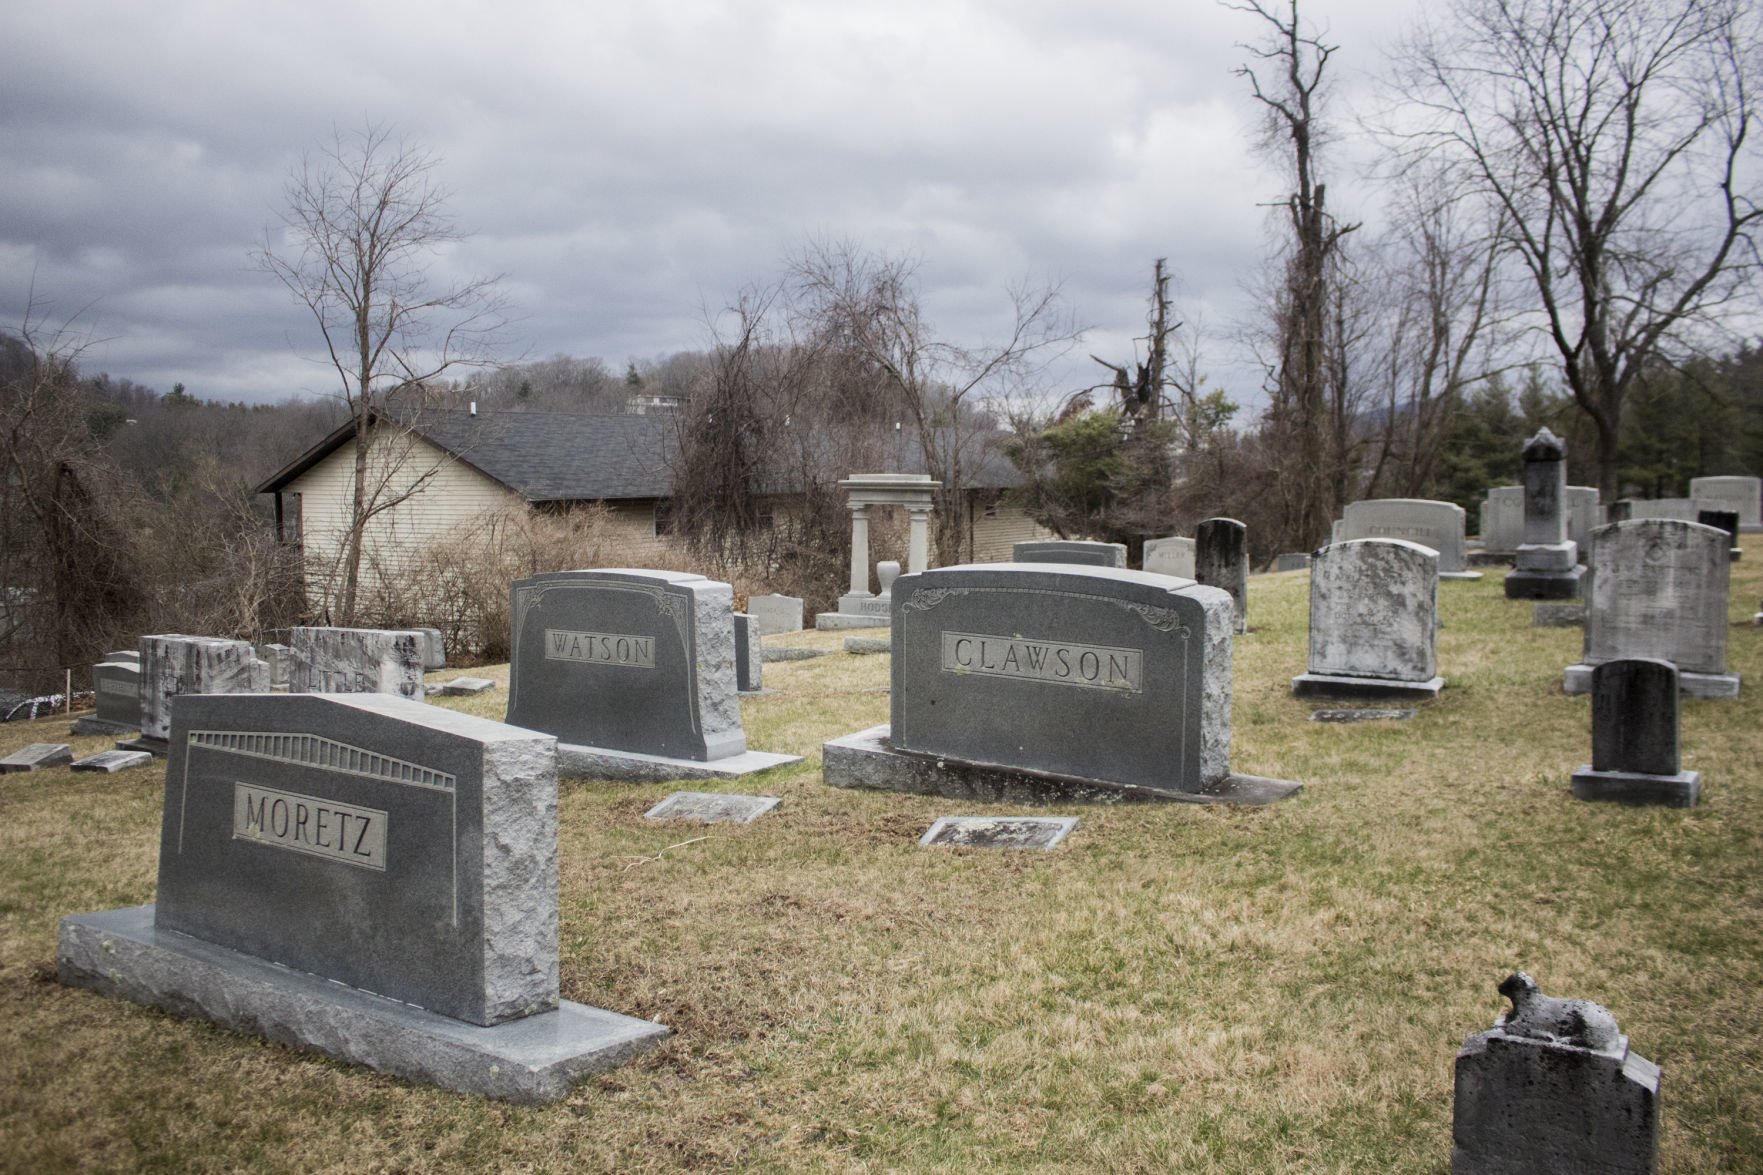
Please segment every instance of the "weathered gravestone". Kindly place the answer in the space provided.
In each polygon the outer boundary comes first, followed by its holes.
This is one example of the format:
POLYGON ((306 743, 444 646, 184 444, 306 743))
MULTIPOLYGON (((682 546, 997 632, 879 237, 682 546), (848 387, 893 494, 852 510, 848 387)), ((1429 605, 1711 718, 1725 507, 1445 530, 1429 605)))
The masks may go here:
POLYGON ((292 675, 294 659, 293 649, 285 643, 269 642, 255 645, 257 656, 268 665, 271 691, 287 692, 292 675))
POLYGON ((1435 698, 1445 681, 1437 672, 1436 639, 1437 624, 1438 558, 1434 548, 1405 540, 1361 539, 1332 544, 1316 552, 1311 571, 1308 671, 1292 679, 1293 694, 1304 697, 1435 698))
POLYGON ((1709 509, 1730 510, 1738 513, 1741 530, 1747 532, 1763 531, 1763 479, 1747 476, 1717 476, 1690 479, 1691 499, 1709 509))
POLYGON ((1061 563, 1112 568, 1125 568, 1127 551, 1124 544, 1079 540, 1037 540, 1014 543, 1012 550, 1012 561, 1018 563, 1061 563))
POLYGON ((737 688, 739 692, 754 693, 762 691, 763 648, 760 641, 760 631, 749 614, 733 613, 737 688))
POLYGON ((1664 519, 1695 522, 1699 510, 1694 500, 1687 498, 1671 498, 1667 499, 1629 499, 1630 520, 1653 519, 1664 519))
POLYGON ((427 638, 421 630, 388 630, 326 627, 295 627, 289 632, 293 658, 289 682, 289 693, 385 693, 420 701, 425 697, 424 672, 429 650, 427 638))
POLYGON ((171 699, 184 694, 252 694, 269 692, 269 668, 248 642, 178 634, 159 634, 141 638, 141 660, 139 738, 118 743, 120 750, 145 750, 164 756, 171 727, 171 699))
POLYGON ((1697 523, 1726 531, 1730 536, 1729 561, 1738 561, 1741 557, 1742 551, 1738 544, 1740 531, 1739 515, 1736 511, 1710 510, 1705 509, 1698 512, 1697 523))
POLYGON ((1579 768, 1572 777, 1571 788, 1575 798, 1693 808, 1699 797, 1699 772, 1681 770, 1679 734, 1680 709, 1678 671, 1667 661, 1635 658, 1605 661, 1592 672, 1592 763, 1579 768))
POLYGON ((416 629, 424 637, 424 647, 423 666, 426 671, 434 671, 446 668, 445 643, 444 636, 440 629, 431 627, 421 627, 416 629))
POLYGON ((1507 599, 1569 599, 1579 597, 1585 568, 1579 564, 1578 546, 1567 536, 1565 453, 1565 443, 1544 427, 1527 443, 1523 451, 1524 539, 1515 552, 1515 570, 1504 579, 1504 592, 1507 599))
POLYGON ((1283 572, 1305 570, 1311 566, 1311 554, 1302 552, 1282 553, 1276 557, 1276 571, 1283 572))
POLYGON ((1658 1159, 1660 1069, 1633 1051, 1609 1011, 1591 1001, 1556 999, 1543 995, 1522 971, 1501 982, 1499 989, 1514 1005, 1490 1030, 1468 1036, 1455 1061, 1451 1175, 1656 1175, 1658 1159))
POLYGON ((1604 510, 1600 503, 1600 491, 1595 487, 1567 485, 1564 489, 1563 501, 1566 512, 1568 537, 1576 544, 1581 562, 1588 556, 1592 532, 1605 523, 1604 510))
POLYGON ((53 743, 31 743, 12 753, 0 758, 0 774, 30 772, 50 767, 68 765, 73 759, 69 744, 53 743))
POLYGON ((176 1011, 423 1082, 516 1101, 552 1101, 583 1074, 608 1067, 666 1036, 662 1026, 559 1000, 555 742, 548 736, 382 694, 183 697, 176 706, 165 796, 156 905, 62 919, 58 960, 61 981, 176 1011))
POLYGON ((143 751, 110 750, 73 761, 69 767, 74 772, 112 773, 152 764, 156 759, 151 753, 143 751))
POLYGON ((1234 608, 1234 632, 1247 632, 1247 586, 1249 571, 1249 557, 1245 523, 1230 518, 1212 518, 1201 522, 1196 529, 1195 580, 1201 585, 1219 588, 1231 597, 1234 608))
POLYGON ((969 816, 965 817, 943 817, 936 820, 919 841, 920 846, 1052 850, 1077 826, 1077 817, 1005 817, 969 816))
POLYGON ((769 797, 681 791, 673 793, 644 813, 646 820, 689 820, 704 823, 750 823, 769 812, 781 802, 780 797, 769 797))
POLYGON ((761 636, 797 632, 803 629, 803 601, 799 598, 775 594, 748 597, 748 612, 757 624, 761 636))
POLYGON ((1116 802, 1126 800, 1262 803, 1290 795, 1298 784, 1231 774, 1229 762, 1231 607, 1223 592, 1150 573, 1064 564, 990 564, 944 568, 904 577, 896 584, 891 634, 891 722, 823 745, 824 779, 833 786, 867 787, 997 802, 1116 802))
POLYGON ((1343 512, 1342 541, 1365 539, 1400 539, 1429 547, 1437 553, 1439 578, 1480 579, 1482 573, 1467 570, 1465 547, 1466 511, 1453 503, 1418 499, 1368 499, 1347 504, 1343 512))
POLYGON ((1193 580, 1195 575, 1195 540, 1187 537, 1169 537, 1147 540, 1144 545, 1143 566, 1144 571, 1193 580))
POLYGON ((730 777, 794 762, 801 758, 748 750, 741 719, 736 677, 732 589, 728 584, 683 572, 609 569, 550 573, 515 582, 512 589, 512 655, 507 722, 557 736, 560 772, 571 777, 637 780, 730 777))
POLYGON ((1481 509, 1480 532, 1484 549, 1489 552, 1511 554, 1524 540, 1524 490, 1521 485, 1494 487, 1488 489, 1481 509))
POLYGON ((1584 652, 1581 662, 1565 669, 1564 690, 1571 695, 1590 691, 1594 666, 1614 659, 1657 658, 1677 666, 1681 690, 1699 698, 1737 698, 1741 679, 1726 669, 1727 612, 1730 569, 1727 532, 1698 524, 1664 519, 1643 519, 1609 525, 1594 533, 1584 652))
POLYGON ((72 724, 72 733, 80 735, 121 734, 139 729, 141 717, 140 692, 141 672, 138 658, 130 660, 115 660, 108 658, 92 667, 92 677, 95 709, 93 714, 80 716, 72 724))

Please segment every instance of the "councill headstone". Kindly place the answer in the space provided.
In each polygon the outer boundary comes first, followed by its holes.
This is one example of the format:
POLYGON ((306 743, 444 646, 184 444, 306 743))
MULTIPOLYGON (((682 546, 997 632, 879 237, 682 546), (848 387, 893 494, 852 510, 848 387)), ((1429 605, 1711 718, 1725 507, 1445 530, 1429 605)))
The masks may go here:
POLYGON ((1503 587, 1507 599, 1569 599, 1579 597, 1585 568, 1579 564, 1578 546, 1567 536, 1565 462, 1565 444, 1545 427, 1532 437, 1523 450, 1524 539, 1515 552, 1515 570, 1506 576, 1503 587))
POLYGON ((119 743, 119 749, 144 750, 164 756, 171 727, 171 699, 184 694, 252 694, 269 692, 269 668, 248 642, 182 634, 160 634, 141 638, 140 738, 119 743))
POLYGON ((1698 523, 1724 530, 1730 535, 1729 561, 1738 561, 1743 554, 1738 542, 1740 532, 1739 515, 1736 511, 1703 509, 1698 512, 1698 523))
POLYGON ((72 724, 72 733, 80 735, 121 734, 138 730, 141 718, 140 691, 141 672, 138 658, 126 660, 107 659, 91 667, 95 707, 94 713, 76 718, 72 724))
POLYGON ((69 765, 73 761, 70 745, 61 743, 31 743, 0 759, 0 774, 31 772, 50 767, 69 765))
POLYGON ((823 745, 824 779, 833 786, 868 787, 998 802, 1115 802, 1125 800, 1262 803, 1292 794, 1298 784, 1231 774, 1229 765, 1231 607, 1224 592, 1146 572, 1070 565, 1008 563, 945 568, 903 577, 895 586, 890 697, 892 722, 823 745))
POLYGON ((1445 680, 1437 674, 1436 642, 1438 578, 1438 556, 1432 547, 1404 540, 1362 539, 1333 544, 1316 552, 1311 571, 1308 672, 1293 679, 1292 692, 1301 697, 1358 698, 1431 698, 1437 695, 1445 680))
POLYGON ((1606 661, 1595 668, 1592 675, 1592 763, 1579 768, 1572 777, 1572 793, 1579 799, 1693 808, 1699 798, 1699 772, 1681 770, 1678 671, 1667 661, 1635 658, 1606 661))
POLYGON ((1114 568, 1125 568, 1127 551, 1123 544, 1080 540, 1038 540, 1014 543, 1012 551, 1012 561, 1019 563, 1059 563, 1114 568))
POLYGON ((734 626, 737 690, 744 693, 754 693, 762 691, 763 648, 761 644, 758 626, 749 614, 733 613, 734 626))
POLYGON ((1480 531, 1484 549, 1490 552, 1511 553, 1524 541, 1524 488, 1520 485, 1493 487, 1488 490, 1481 510, 1480 531))
POLYGON ((551 737, 383 694, 257 696, 187 697, 177 704, 164 806, 157 905, 62 919, 58 962, 62 982, 170 1009, 415 1080, 517 1101, 552 1101, 583 1074, 607 1067, 667 1035, 665 1027, 559 1000, 557 792, 551 737))
POLYGON ((731 586, 692 573, 619 569, 553 572, 515 582, 512 589, 512 655, 507 722, 557 736, 560 771, 571 777, 638 780, 729 777, 800 760, 796 757, 748 751, 739 708, 731 586))
POLYGON ((803 601, 799 598, 775 594, 749 596, 748 611, 758 625, 760 636, 797 632, 803 629, 803 601))
POLYGON ((1465 552, 1466 511, 1461 507, 1449 502, 1415 499, 1371 499, 1350 503, 1343 510, 1343 539, 1399 539, 1421 544, 1437 552, 1439 578, 1480 579, 1481 573, 1468 571, 1465 552))
POLYGON ((1234 608, 1234 632, 1247 632, 1247 587, 1249 568, 1246 526, 1242 522, 1227 518, 1212 518, 1201 522, 1196 529, 1195 578, 1199 584, 1219 588, 1231 596, 1234 608))
POLYGON ((1143 566, 1144 571, 1193 580, 1195 575, 1195 540, 1187 537, 1169 537, 1147 540, 1144 545, 1143 566))
POLYGON ((1763 479, 1746 476, 1715 476, 1690 479, 1690 498, 1710 509, 1732 510, 1739 514, 1741 530, 1747 532, 1763 531, 1763 479))
POLYGON ((1078 825, 1077 817, 973 817, 944 817, 937 819, 919 841, 920 846, 1052 850, 1078 825))
POLYGON ((1612 524, 1594 532, 1583 661, 1565 669, 1564 688, 1568 694, 1584 694, 1592 688, 1592 669, 1607 660, 1656 657, 1677 666, 1682 691, 1701 698, 1731 698, 1739 696, 1740 676, 1726 670, 1727 613, 1730 569, 1727 532, 1698 524, 1659 518, 1612 524))
POLYGON ((429 642, 421 630, 388 630, 324 627, 294 627, 289 634, 293 657, 289 686, 289 693, 388 693, 420 702, 425 696, 424 669, 429 642))
POLYGON ((1501 982, 1499 989, 1514 1005, 1491 1030, 1472 1034, 1455 1059, 1452 1175, 1572 1175, 1656 1175, 1658 1159, 1660 1068, 1634 1052, 1609 1011, 1591 1001, 1556 999, 1543 995, 1522 971, 1501 982))
POLYGON ((1592 532, 1605 523, 1604 510, 1600 503, 1600 491, 1594 487, 1567 485, 1564 489, 1564 500, 1567 516, 1568 536, 1577 546, 1580 558, 1584 560, 1588 553, 1592 532))
POLYGON ((779 797, 769 797, 681 791, 673 793, 644 813, 645 818, 653 820, 689 820, 704 823, 750 823, 775 808, 781 801, 779 797))

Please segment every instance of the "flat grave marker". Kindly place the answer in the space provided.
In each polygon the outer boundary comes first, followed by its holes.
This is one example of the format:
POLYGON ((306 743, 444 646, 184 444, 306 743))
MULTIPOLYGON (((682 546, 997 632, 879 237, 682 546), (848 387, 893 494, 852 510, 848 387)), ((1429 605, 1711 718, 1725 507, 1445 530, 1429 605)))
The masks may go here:
POLYGON ((71 762, 70 769, 76 772, 94 772, 107 774, 149 765, 155 762, 155 757, 149 752, 112 749, 71 762))
POLYGON ((682 791, 673 793, 643 814, 647 820, 686 820, 704 823, 750 823, 774 809, 782 800, 778 797, 771 797, 682 791))
POLYGON ((70 764, 73 759, 70 745, 62 743, 31 743, 0 759, 0 774, 28 772, 70 764))
POLYGON ((918 842, 923 847, 949 847, 1052 850, 1078 825, 1078 817, 1037 817, 951 816, 938 818, 918 842))

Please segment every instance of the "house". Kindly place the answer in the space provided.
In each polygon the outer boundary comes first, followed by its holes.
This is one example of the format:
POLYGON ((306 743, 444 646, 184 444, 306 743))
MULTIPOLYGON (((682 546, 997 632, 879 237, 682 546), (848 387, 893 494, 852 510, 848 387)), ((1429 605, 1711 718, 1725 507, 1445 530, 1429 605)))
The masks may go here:
MULTIPOLYGON (((464 522, 519 501, 545 511, 588 502, 604 503, 635 554, 664 539, 670 528, 671 461, 676 449, 676 419, 667 413, 604 415, 538 412, 423 411, 400 420, 379 418, 366 463, 367 475, 385 506, 368 525, 364 547, 362 585, 409 567, 425 549, 464 522)), ((355 468, 354 425, 348 421, 256 487, 257 492, 274 495, 277 538, 302 548, 309 603, 321 612, 331 600, 349 527, 355 468)), ((1005 490, 1018 483, 1015 471, 1002 457, 991 453, 970 478, 971 519, 964 557, 978 562, 1009 559, 1012 543, 1047 535, 1018 509, 1002 501, 1005 490)), ((777 495, 779 509, 788 509, 788 492, 777 495)))

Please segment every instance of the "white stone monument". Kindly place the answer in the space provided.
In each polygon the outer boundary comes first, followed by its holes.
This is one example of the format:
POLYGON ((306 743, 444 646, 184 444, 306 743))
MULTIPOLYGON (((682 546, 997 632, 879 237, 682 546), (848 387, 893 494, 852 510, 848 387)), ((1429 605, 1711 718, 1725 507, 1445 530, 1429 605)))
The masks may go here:
POLYGON ((838 484, 847 491, 852 518, 851 578, 848 592, 840 598, 838 611, 817 614, 815 627, 822 630, 889 626, 889 601, 870 591, 870 567, 868 529, 870 507, 900 505, 909 512, 908 573, 917 573, 928 569, 930 545, 929 521, 941 483, 921 474, 855 474, 838 484))

